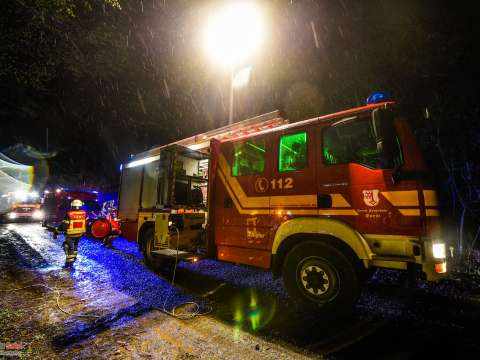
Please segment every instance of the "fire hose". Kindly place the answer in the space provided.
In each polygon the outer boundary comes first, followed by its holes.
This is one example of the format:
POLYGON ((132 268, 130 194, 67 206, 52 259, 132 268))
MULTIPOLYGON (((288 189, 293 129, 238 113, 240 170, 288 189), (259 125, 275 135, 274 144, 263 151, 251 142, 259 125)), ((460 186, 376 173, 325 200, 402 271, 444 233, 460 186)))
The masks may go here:
MULTIPOLYGON (((172 227, 176 232, 177 241, 176 250, 175 262, 173 270, 172 278, 168 292, 165 298, 163 303, 162 308, 154 308, 162 312, 181 320, 186 320, 191 319, 197 316, 201 316, 209 314, 213 311, 212 307, 208 305, 206 311, 202 312, 200 306, 197 302, 190 301, 184 302, 175 306, 170 310, 167 309, 166 306, 168 300, 171 294, 171 292, 174 286, 175 279, 178 262, 179 242, 179 231, 177 227, 173 226, 172 227), (193 308, 190 312, 184 313, 177 313, 177 310, 181 307, 187 306, 192 304, 193 308)), ((209 295, 218 289, 220 286, 210 292, 206 294, 209 295)))
POLYGON ((56 305, 59 310, 64 313, 70 316, 77 317, 83 317, 100 318, 100 316, 96 315, 79 314, 75 314, 71 313, 64 309, 60 306, 60 290, 56 288, 53 288, 45 284, 39 283, 13 289, 0 289, 0 292, 14 292, 33 287, 43 287, 55 293, 56 293, 56 305))
MULTIPOLYGON (((181 320, 186 320, 191 319, 197 316, 201 316, 206 315, 212 312, 213 308, 209 305, 205 307, 207 310, 202 312, 200 306, 197 302, 189 301, 176 305, 169 310, 166 306, 172 292, 175 283, 175 279, 178 262, 179 240, 179 231, 177 227, 172 227, 176 232, 177 241, 175 261, 172 277, 167 295, 164 300, 161 308, 153 308, 181 320), (187 306, 192 305, 194 309, 186 313, 179 313, 177 309, 187 306)), ((56 294, 55 299, 57 308, 62 312, 73 317, 99 318, 102 316, 83 314, 75 314, 63 309, 60 305, 60 299, 61 293, 59 289, 54 287, 51 287, 45 284, 39 283, 35 284, 29 285, 23 287, 11 289, 0 289, 0 292, 14 292, 34 287, 42 287, 56 294)), ((55 240, 59 233, 58 229, 52 226, 46 226, 47 230, 52 232, 55 240)), ((222 283, 214 289, 204 294, 203 297, 207 297, 215 292, 220 288, 226 284, 222 283)))

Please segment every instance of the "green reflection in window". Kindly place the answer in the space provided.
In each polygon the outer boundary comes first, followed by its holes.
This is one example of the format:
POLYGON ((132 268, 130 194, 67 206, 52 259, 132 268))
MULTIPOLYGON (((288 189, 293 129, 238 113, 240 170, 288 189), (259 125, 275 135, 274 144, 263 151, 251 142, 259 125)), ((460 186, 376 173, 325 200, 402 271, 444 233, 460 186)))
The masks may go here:
POLYGON ((251 139, 245 142, 234 144, 234 154, 232 170, 232 176, 242 176, 263 173, 265 166, 265 141, 263 137, 258 139, 251 139))
POLYGON ((285 135, 280 138, 279 151, 279 171, 282 172, 287 171, 300 170, 306 168, 308 163, 307 156, 307 132, 300 132, 300 133, 285 135))

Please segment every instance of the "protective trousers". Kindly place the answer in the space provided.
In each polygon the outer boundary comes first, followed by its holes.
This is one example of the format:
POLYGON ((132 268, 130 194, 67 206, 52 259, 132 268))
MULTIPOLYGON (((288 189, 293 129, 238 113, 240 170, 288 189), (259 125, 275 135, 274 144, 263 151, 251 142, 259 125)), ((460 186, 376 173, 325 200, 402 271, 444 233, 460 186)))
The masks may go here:
POLYGON ((77 255, 77 250, 78 244, 80 237, 75 237, 67 236, 64 241, 63 246, 66 257, 66 265, 69 266, 73 265, 76 259, 77 255))

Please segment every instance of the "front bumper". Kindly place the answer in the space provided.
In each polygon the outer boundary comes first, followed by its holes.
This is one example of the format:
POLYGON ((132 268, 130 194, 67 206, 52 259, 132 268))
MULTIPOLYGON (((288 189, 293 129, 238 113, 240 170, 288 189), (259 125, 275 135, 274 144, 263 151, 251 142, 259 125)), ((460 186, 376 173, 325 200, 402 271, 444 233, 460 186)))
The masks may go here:
POLYGON ((41 221, 41 219, 35 219, 31 213, 18 213, 14 216, 16 217, 10 217, 8 214, 4 217, 7 222, 11 222, 12 223, 16 222, 29 221, 41 221))

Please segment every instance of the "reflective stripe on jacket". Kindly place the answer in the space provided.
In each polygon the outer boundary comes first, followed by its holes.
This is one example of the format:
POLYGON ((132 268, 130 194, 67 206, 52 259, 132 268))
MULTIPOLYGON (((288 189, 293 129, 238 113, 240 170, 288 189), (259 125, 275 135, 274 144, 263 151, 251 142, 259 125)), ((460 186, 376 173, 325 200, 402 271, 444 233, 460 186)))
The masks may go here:
POLYGON ((79 236, 83 235, 86 231, 86 219, 87 217, 85 211, 81 210, 72 210, 67 212, 67 218, 66 222, 68 222, 68 226, 66 230, 67 236, 79 236))

